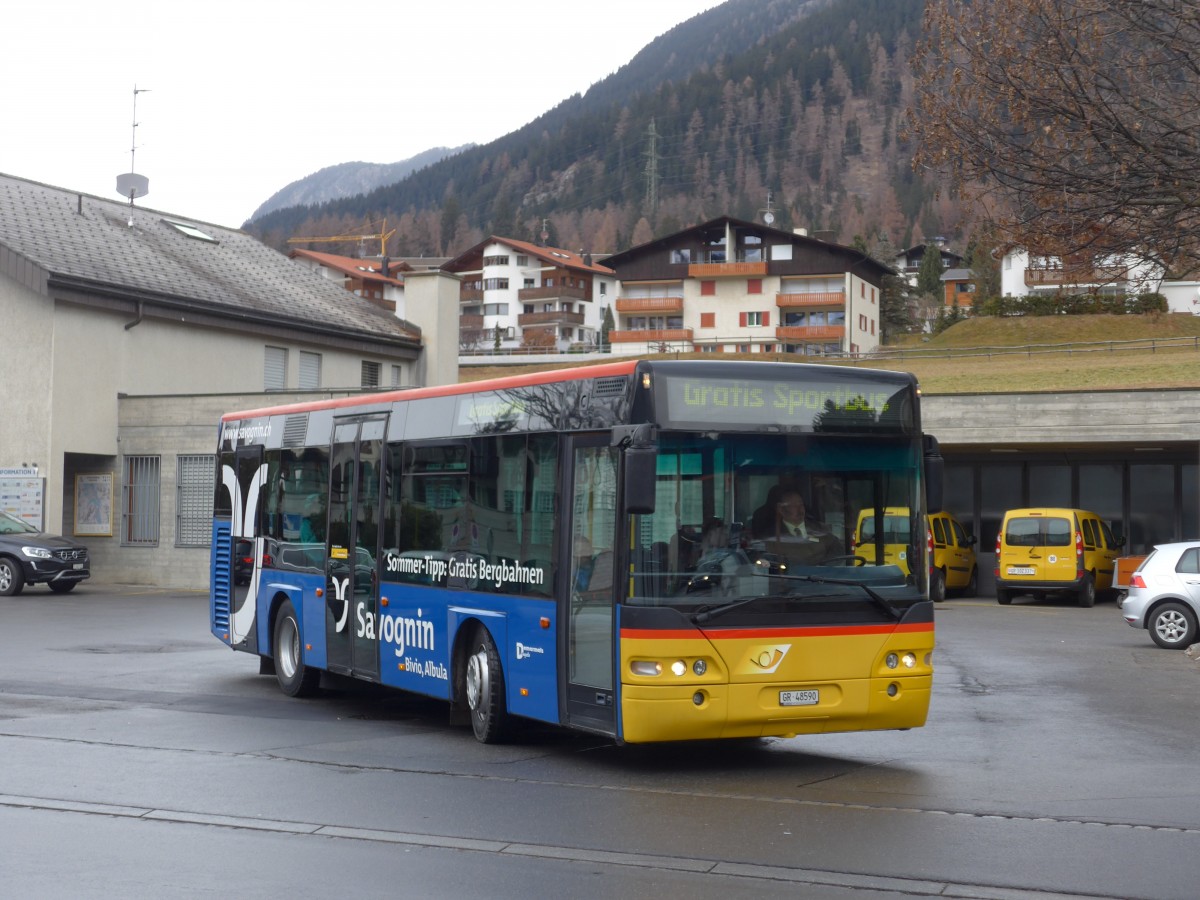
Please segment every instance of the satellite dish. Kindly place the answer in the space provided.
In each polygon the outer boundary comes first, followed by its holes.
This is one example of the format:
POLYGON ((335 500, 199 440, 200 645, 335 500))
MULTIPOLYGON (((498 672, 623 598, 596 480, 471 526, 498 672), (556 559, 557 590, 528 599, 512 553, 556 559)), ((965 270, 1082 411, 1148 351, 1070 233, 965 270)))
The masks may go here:
POLYGON ((131 172, 118 175, 116 185, 118 193, 132 201, 148 194, 148 180, 146 176, 131 172))

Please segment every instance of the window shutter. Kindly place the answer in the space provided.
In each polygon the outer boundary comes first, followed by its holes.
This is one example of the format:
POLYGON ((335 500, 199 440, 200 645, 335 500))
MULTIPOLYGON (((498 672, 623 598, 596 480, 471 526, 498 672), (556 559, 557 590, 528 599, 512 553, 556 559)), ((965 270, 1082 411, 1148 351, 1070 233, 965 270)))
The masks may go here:
POLYGON ((264 390, 278 390, 286 388, 287 359, 288 353, 286 348, 267 346, 265 350, 264 371, 264 390))
POLYGON ((770 324, 770 311, 764 311, 762 317, 762 323, 764 327, 768 327, 770 324))
POLYGON ((321 354, 301 350, 299 358, 299 375, 298 388, 303 389, 316 389, 320 387, 321 364, 321 354))
POLYGON ((739 326, 745 329, 747 322, 747 315, 744 311, 739 313, 739 326))

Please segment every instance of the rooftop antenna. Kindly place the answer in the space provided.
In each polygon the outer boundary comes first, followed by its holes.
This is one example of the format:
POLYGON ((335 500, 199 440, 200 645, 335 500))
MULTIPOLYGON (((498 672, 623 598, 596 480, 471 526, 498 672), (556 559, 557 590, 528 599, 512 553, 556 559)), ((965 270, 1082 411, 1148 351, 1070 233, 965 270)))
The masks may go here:
POLYGON ((768 190, 767 195, 766 208, 758 210, 762 215, 763 220, 766 225, 771 226, 775 220, 775 216, 772 210, 772 192, 768 190))
POLYGON ((138 89, 135 84, 133 91, 133 112, 131 146, 131 164, 129 173, 118 175, 116 184, 117 190, 122 196, 128 197, 131 211, 129 215, 128 226, 133 227, 133 219, 132 210, 135 198, 141 197, 148 194, 148 177, 136 173, 135 168, 136 140, 136 129, 138 125, 136 113, 137 94, 150 91, 147 89, 138 89))

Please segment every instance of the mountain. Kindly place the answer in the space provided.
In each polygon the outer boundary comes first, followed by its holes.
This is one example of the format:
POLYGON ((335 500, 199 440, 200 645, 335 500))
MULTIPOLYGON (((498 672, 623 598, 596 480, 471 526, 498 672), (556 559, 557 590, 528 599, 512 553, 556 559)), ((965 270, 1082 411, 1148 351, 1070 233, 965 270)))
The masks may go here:
POLYGON ((364 220, 386 219, 396 231, 388 250, 398 255, 454 255, 492 233, 537 241, 544 232, 550 245, 613 252, 719 215, 758 219, 769 204, 777 227, 830 231, 845 244, 860 236, 871 244, 882 235, 896 247, 910 246, 918 236, 943 235, 964 244, 971 228, 956 200, 939 192, 937 183, 914 172, 900 121, 914 94, 909 58, 920 32, 924 0, 728 0, 659 36, 612 76, 567 99, 532 122, 488 144, 463 150, 399 181, 357 196, 274 210, 254 217, 247 227, 271 245, 282 247, 290 235, 347 233, 364 220))
POLYGON ((273 211, 287 208, 319 205, 328 201, 355 197, 395 183, 416 172, 455 154, 474 147, 473 143, 454 148, 432 148, 403 161, 386 164, 350 162, 327 167, 289 184, 275 193, 255 210, 250 221, 258 219, 273 211))

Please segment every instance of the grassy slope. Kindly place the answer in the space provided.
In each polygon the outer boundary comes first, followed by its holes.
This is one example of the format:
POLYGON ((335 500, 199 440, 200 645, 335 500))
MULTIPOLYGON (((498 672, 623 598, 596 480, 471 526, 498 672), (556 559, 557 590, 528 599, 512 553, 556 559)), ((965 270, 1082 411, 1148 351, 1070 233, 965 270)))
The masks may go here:
MULTIPOLYGON (((1174 314, 1151 316, 1070 316, 967 320, 924 342, 917 340, 886 348, 886 355, 853 364, 916 373, 925 393, 1018 392, 1135 388, 1200 387, 1200 316, 1174 314)), ((462 367, 460 381, 571 366, 570 357, 564 357, 564 363, 521 367, 462 367)), ((726 354, 722 358, 802 360, 794 356, 726 354)), ((678 354, 682 357, 713 359, 712 355, 678 354)))

